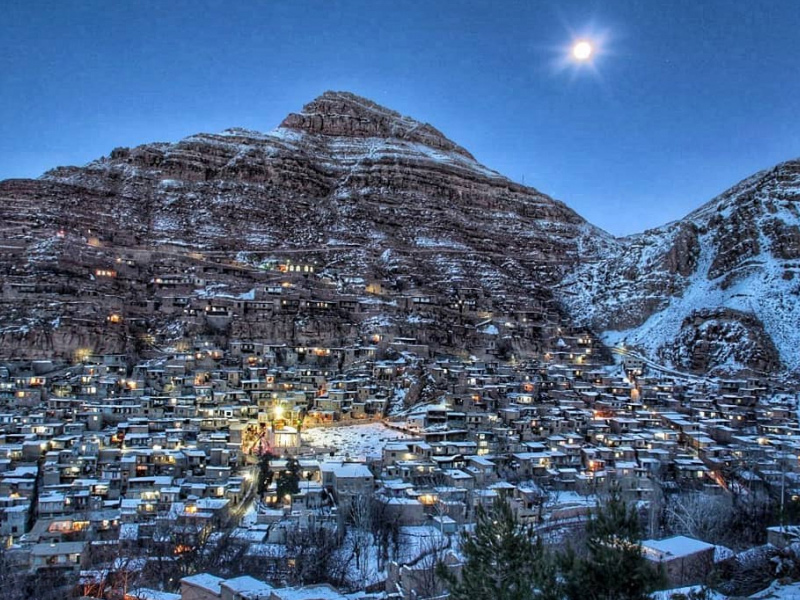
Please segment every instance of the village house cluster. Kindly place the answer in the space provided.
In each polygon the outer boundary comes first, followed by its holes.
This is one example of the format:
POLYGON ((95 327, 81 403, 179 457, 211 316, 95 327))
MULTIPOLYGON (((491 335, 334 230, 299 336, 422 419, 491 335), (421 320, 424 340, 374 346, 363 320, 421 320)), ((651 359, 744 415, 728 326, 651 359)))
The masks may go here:
MULTIPOLYGON (((633 353, 624 353, 616 370, 604 367, 588 334, 564 330, 540 362, 494 361, 434 354, 412 339, 381 336, 393 359, 378 359, 375 337, 348 348, 296 347, 236 339, 223 349, 200 337, 189 348, 127 367, 124 355, 88 355, 72 365, 56 365, 47 360, 7 363, 0 375, 0 530, 16 568, 37 572, 55 569, 75 572, 87 590, 114 569, 108 564, 130 547, 177 552, 196 544, 199 533, 231 528, 249 545, 248 555, 282 573, 292 568, 292 555, 285 550, 288 531, 313 526, 343 527, 353 504, 372 497, 382 509, 381 519, 399 531, 411 528, 449 537, 499 496, 509 501, 518 519, 541 528, 568 526, 583 519, 601 491, 613 481, 644 510, 666 490, 694 488, 714 495, 733 485, 760 487, 793 499, 800 493, 796 399, 761 380, 696 380, 659 373, 633 353), (259 494, 255 484, 266 453, 272 456, 267 468, 277 477, 297 458, 299 490, 279 496, 275 479, 259 494), (378 442, 365 447, 358 431, 370 431, 378 442), (338 443, 325 442, 324 434, 338 434, 338 443)), ((279 590, 238 596, 224 580, 184 579, 184 598, 282 598, 279 590)), ((385 591, 410 598, 422 572, 398 560, 385 567, 385 591)), ((679 555, 653 541, 645 550, 656 561, 679 555)), ((711 545, 676 544, 708 561, 711 545)), ((674 584, 692 583, 698 571, 679 569, 674 584)), ((323 586, 309 600, 338 592, 323 586)))

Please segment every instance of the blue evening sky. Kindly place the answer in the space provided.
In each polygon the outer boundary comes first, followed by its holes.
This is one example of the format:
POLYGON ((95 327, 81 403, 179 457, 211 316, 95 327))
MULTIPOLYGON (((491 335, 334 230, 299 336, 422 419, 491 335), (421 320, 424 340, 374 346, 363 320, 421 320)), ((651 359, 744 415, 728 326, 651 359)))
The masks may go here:
POLYGON ((562 200, 592 222, 615 234, 633 233, 677 219, 753 172, 800 155, 800 0, 449 0, 272 0, 115 0, 6 0, 0 4, 0 178, 33 177, 56 165, 83 164, 119 146, 180 139, 193 133, 239 126, 262 131, 272 129, 286 116, 327 89, 350 90, 437 127, 488 166, 562 200), (582 36, 601 44, 592 64, 579 66, 564 59, 571 41, 582 36))

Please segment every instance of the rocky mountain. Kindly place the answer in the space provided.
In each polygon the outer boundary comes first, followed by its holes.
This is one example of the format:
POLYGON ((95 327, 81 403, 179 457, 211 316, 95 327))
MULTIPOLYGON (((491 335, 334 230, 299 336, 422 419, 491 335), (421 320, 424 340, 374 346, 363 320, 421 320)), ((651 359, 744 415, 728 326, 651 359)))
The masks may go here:
MULTIPOLYGON (((115 149, 110 155, 82 167, 57 168, 35 181, 9 180, 0 184, 0 214, 8 247, 4 347, 23 352, 35 334, 37 351, 72 348, 72 341, 49 342, 45 335, 63 337, 64 319, 50 327, 63 309, 97 327, 92 347, 108 343, 107 315, 125 313, 126 320, 162 317, 168 298, 179 296, 185 306, 240 297, 260 300, 271 281, 283 283, 291 302, 356 300, 384 306, 369 317, 398 333, 464 350, 462 329, 474 330, 478 322, 531 309, 555 327, 562 316, 549 290, 580 257, 598 259, 612 239, 556 200, 488 169, 437 130, 349 93, 327 92, 267 134, 235 129, 216 134, 199 134, 174 143, 115 149), (314 281, 279 281, 291 261, 315 270, 314 281), (162 289, 178 273, 189 274, 179 288, 162 289), (398 296, 415 303, 414 310, 398 308, 398 296)), ((295 313, 245 318, 239 313, 227 333, 237 336, 344 343, 366 327, 351 316, 321 319, 301 309, 295 313)), ((525 334, 535 348, 540 346, 542 326, 525 334)), ((184 311, 170 320, 192 324, 184 311)))
POLYGON ((4 356, 49 353, 65 355, 83 349, 135 352, 146 342, 180 339, 210 330, 225 337, 333 345, 384 332, 455 351, 534 354, 563 346, 561 327, 601 332, 607 343, 635 345, 661 361, 689 371, 797 371, 797 271, 800 236, 797 207, 799 162, 790 162, 751 177, 682 220, 639 235, 616 239, 591 225, 564 204, 485 167, 438 130, 347 92, 326 92, 266 134, 234 128, 218 134, 198 134, 176 142, 117 149, 84 167, 60 167, 37 179, 0 182, 0 268, 4 281, 0 310, 0 347, 4 356))
POLYGON ((600 261, 584 264, 567 276, 560 288, 559 297, 577 319, 603 332, 606 343, 632 345, 665 362, 696 372, 752 370, 756 372, 799 369, 800 315, 800 160, 793 160, 746 179, 680 221, 630 237, 616 240, 609 255, 600 261))

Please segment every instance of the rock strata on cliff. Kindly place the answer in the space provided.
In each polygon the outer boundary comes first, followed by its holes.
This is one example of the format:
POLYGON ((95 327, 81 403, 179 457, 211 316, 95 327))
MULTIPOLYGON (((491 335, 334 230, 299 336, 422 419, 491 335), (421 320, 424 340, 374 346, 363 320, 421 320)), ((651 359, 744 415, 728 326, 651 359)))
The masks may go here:
POLYGON ((454 350, 479 351, 502 346, 508 352, 541 350, 561 324, 599 331, 610 345, 622 341, 677 367, 709 371, 798 369, 800 268, 799 161, 788 162, 749 178, 680 221, 619 240, 589 224, 566 205, 479 164, 470 153, 434 128, 347 92, 326 92, 267 133, 232 128, 217 134, 198 134, 176 142, 117 149, 84 167, 59 167, 36 180, 0 181, 0 269, 3 279, 0 332, 12 350, 68 352, 73 345, 135 349, 151 343, 154 329, 187 336, 208 328, 222 335, 261 336, 275 341, 343 343, 360 334, 376 335, 384 328, 454 350), (498 340, 489 339, 479 326, 488 319, 503 319, 498 340), (87 335, 59 332, 53 323, 81 328, 87 335))
MULTIPOLYGON (((379 314, 393 330, 449 347, 480 346, 475 325, 490 316, 537 311, 554 325, 563 315, 550 289, 576 261, 596 258, 611 238, 590 225, 562 203, 487 168, 436 129, 349 93, 327 92, 266 134, 235 128, 216 134, 197 134, 180 141, 117 149, 84 167, 58 167, 37 180, 0 182, 0 216, 8 225, 2 234, 19 246, 4 266, 11 278, 3 299, 22 308, 15 315, 5 309, 3 327, 25 332, 40 328, 61 309, 103 331, 112 316, 121 313, 123 329, 132 323, 147 330, 156 314, 182 323, 183 333, 209 328, 227 334, 260 335, 271 340, 343 342, 362 329, 353 310, 379 314), (305 279, 280 281, 289 264, 305 265, 305 279), (423 308, 438 314, 409 322, 407 317, 423 308), (310 310, 327 311, 323 319, 310 310), (213 315, 231 313, 229 321, 213 315)), ((511 347, 540 348, 544 329, 527 324, 511 347)))

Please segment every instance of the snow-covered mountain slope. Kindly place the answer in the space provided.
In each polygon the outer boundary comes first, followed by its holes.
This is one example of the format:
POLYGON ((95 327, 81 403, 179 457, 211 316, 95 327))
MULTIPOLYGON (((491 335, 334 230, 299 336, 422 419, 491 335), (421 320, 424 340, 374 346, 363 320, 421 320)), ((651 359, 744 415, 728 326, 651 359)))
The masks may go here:
POLYGON ((652 356, 679 367, 700 371, 773 370, 781 368, 797 371, 800 367, 800 210, 800 160, 787 162, 748 178, 678 222, 617 241, 602 261, 585 263, 565 278, 557 293, 575 319, 592 324, 609 344, 625 343, 642 349, 652 356))

